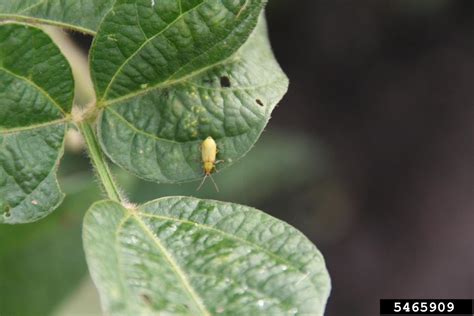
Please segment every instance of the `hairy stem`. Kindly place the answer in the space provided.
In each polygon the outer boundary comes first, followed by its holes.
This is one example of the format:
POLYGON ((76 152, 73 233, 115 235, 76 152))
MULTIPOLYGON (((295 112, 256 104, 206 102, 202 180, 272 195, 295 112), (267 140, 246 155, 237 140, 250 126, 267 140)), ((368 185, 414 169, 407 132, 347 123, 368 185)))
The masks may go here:
POLYGON ((90 122, 82 122, 78 124, 78 125, 85 140, 89 155, 92 161, 94 168, 99 179, 109 199, 121 203, 122 199, 117 186, 114 180, 104 155, 99 145, 93 128, 90 122))

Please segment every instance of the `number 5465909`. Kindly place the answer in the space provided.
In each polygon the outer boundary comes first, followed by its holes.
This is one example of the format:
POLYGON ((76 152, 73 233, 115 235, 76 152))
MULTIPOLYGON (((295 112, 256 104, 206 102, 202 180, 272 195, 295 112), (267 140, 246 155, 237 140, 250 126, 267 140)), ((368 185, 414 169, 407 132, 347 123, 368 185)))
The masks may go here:
POLYGON ((452 302, 445 303, 443 302, 435 303, 437 302, 405 302, 404 304, 401 302, 394 302, 394 312, 396 313, 404 311, 405 312, 411 312, 415 313, 420 312, 424 313, 425 312, 443 312, 445 311, 450 312, 454 310, 454 303, 452 302))

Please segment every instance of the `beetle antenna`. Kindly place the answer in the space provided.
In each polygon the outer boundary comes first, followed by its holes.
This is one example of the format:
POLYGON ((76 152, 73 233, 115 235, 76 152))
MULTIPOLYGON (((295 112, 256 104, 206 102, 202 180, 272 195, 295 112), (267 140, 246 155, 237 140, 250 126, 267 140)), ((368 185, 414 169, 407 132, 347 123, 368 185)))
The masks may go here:
POLYGON ((204 183, 208 175, 206 174, 203 178, 203 179, 200 184, 196 190, 197 191, 199 191, 204 183))
POLYGON ((211 174, 209 174, 209 176, 214 185, 217 192, 219 192, 219 189, 211 174))

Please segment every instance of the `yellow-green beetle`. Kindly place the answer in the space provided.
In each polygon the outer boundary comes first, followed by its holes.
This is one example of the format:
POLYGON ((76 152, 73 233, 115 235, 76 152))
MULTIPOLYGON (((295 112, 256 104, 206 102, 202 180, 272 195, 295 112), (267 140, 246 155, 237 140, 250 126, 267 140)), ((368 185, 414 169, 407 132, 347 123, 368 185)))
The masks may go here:
POLYGON ((210 177, 217 191, 219 191, 217 185, 213 179, 211 174, 215 169, 216 164, 222 161, 217 161, 216 158, 218 152, 217 145, 214 139, 209 135, 201 144, 201 157, 203 165, 204 177, 202 181, 197 190, 199 190, 207 177, 210 177))

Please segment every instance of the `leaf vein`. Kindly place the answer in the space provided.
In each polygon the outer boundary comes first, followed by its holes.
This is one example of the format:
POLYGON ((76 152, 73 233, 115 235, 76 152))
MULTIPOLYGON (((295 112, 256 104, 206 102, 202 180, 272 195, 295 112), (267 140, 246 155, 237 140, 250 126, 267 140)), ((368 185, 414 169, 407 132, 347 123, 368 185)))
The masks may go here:
POLYGON ((136 49, 134 53, 133 53, 119 66, 109 82, 104 92, 102 99, 103 100, 106 98, 109 91, 116 78, 125 65, 144 47, 152 40, 162 34, 171 27, 177 22, 186 14, 198 8, 207 2, 204 1, 177 16, 176 18, 163 29, 156 34, 151 37, 147 39, 136 49))
POLYGON ((120 250, 119 236, 122 230, 125 223, 132 215, 131 213, 127 213, 125 217, 121 219, 121 220, 117 226, 117 229, 114 234, 115 235, 114 246, 115 250, 117 254, 117 262, 118 276, 123 286, 122 287, 122 291, 126 291, 125 285, 127 284, 127 283, 124 278, 124 273, 122 267, 122 261, 120 257, 120 253, 119 248, 120 250))
POLYGON ((169 142, 172 143, 179 144, 181 143, 172 140, 161 138, 155 135, 146 132, 139 129, 132 124, 122 116, 114 110, 110 108, 107 108, 107 111, 109 111, 120 120, 126 124, 131 129, 136 133, 138 133, 151 138, 155 139, 159 141, 169 142))
POLYGON ((137 21, 137 24, 139 28, 144 36, 145 40, 148 40, 148 36, 145 33, 143 28, 141 24, 140 18, 138 10, 137 2, 135 2, 135 6, 137 18, 136 17, 137 21))
POLYGON ((41 0, 36 3, 29 6, 19 11, 18 14, 25 13, 25 12, 30 10, 36 7, 41 5, 42 4, 47 2, 47 0, 41 0))
POLYGON ((286 259, 266 249, 255 243, 240 237, 231 234, 217 228, 213 227, 209 225, 199 223, 183 219, 179 219, 171 217, 153 214, 142 212, 137 212, 137 214, 142 216, 165 220, 188 224, 190 225, 194 225, 203 229, 213 231, 217 233, 227 237, 241 242, 249 245, 265 253, 271 257, 278 260, 278 261, 282 262, 295 270, 305 273, 307 271, 301 271, 301 268, 296 267, 290 262, 286 259))
POLYGON ((61 106, 42 88, 36 84, 36 83, 25 77, 17 74, 3 67, 0 67, 0 70, 5 72, 10 75, 15 77, 26 82, 27 83, 32 86, 42 94, 65 116, 67 116, 67 114, 61 106))
MULTIPOLYGON (((70 24, 57 20, 35 17, 25 15, 15 14, 10 14, 0 13, 0 18, 2 19, 6 18, 16 22, 30 25, 33 24, 41 24, 57 26, 59 27, 77 31, 83 33, 94 36, 96 35, 96 31, 88 28, 77 25, 70 24)), ((6 22, 11 22, 8 20, 1 20, 0 24, 4 24, 6 22)))
MULTIPOLYGON (((50 171, 35 187, 31 192, 27 193, 22 186, 17 181, 14 175, 9 173, 6 168, 2 165, 2 169, 4 170, 6 174, 10 176, 17 185, 22 189, 25 194, 21 201, 20 201, 13 206, 13 208, 17 207, 19 205, 24 202, 27 198, 29 196, 33 195, 43 182, 47 179, 52 175, 53 175, 56 181, 56 183, 59 187, 56 176, 52 174, 57 171, 56 170, 59 163, 60 158, 61 160, 61 155, 58 155, 58 158, 56 159, 54 164, 50 171)), ((62 148, 64 145, 64 139, 63 137, 62 148)))
POLYGON ((49 127, 54 125, 58 125, 64 123, 65 123, 69 120, 66 118, 56 120, 47 122, 35 124, 23 127, 19 127, 2 130, 0 130, 0 135, 4 136, 6 135, 10 135, 26 131, 28 131, 45 127, 49 127))
POLYGON ((188 279, 186 275, 168 250, 162 244, 160 240, 143 221, 140 217, 133 213, 131 214, 144 231, 152 240, 160 250, 163 254, 166 260, 168 261, 175 272, 180 279, 187 291, 190 296, 195 302, 197 306, 201 311, 203 315, 211 316, 210 312, 207 309, 199 296, 195 292, 188 279))

